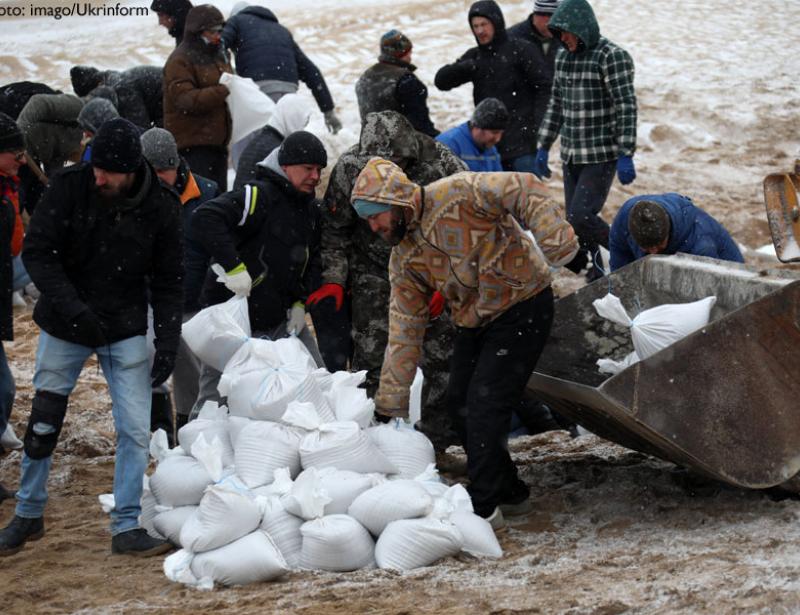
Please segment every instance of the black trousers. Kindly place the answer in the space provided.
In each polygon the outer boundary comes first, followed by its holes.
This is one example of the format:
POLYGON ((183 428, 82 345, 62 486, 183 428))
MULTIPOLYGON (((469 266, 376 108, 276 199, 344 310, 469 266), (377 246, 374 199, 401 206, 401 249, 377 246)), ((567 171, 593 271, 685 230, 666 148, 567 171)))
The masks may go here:
POLYGON ((191 171, 201 176, 216 182, 219 187, 220 193, 227 191, 228 151, 226 147, 222 146, 192 146, 180 150, 179 153, 187 162, 191 171))
POLYGON ((519 404, 526 384, 547 341, 552 323, 554 302, 552 290, 548 287, 532 298, 513 306, 489 324, 480 328, 456 328, 447 398, 448 411, 465 447, 470 484, 468 489, 476 513, 487 518, 499 503, 516 503, 527 497, 529 489, 518 477, 517 469, 508 452, 507 443, 512 413, 519 404))
POLYGON ((616 160, 602 163, 580 165, 568 163, 563 165, 563 175, 567 220, 574 228, 582 248, 592 253, 592 258, 597 253, 599 245, 608 248, 609 225, 598 215, 603 207, 613 182, 616 165, 616 160))
POLYGON ((341 308, 337 312, 334 298, 327 298, 308 309, 313 322, 320 353, 325 363, 325 367, 331 372, 346 370, 349 362, 352 360, 353 348, 351 333, 350 299, 345 295, 341 308))

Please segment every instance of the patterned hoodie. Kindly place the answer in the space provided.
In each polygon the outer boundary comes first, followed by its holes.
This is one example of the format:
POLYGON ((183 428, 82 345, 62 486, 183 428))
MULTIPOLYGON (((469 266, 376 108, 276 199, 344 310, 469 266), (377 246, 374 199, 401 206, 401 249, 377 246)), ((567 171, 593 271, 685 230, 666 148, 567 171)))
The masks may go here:
POLYGON ((525 173, 459 173, 434 182, 424 188, 410 181, 398 166, 382 158, 372 158, 357 178, 350 202, 360 199, 408 208, 413 212, 406 236, 392 251, 389 268, 391 285, 389 341, 384 359, 376 405, 386 414, 406 415, 410 388, 419 361, 422 343, 429 318, 428 300, 437 289, 449 303, 455 325, 470 328, 483 327, 515 304, 530 298, 551 284, 550 264, 560 265, 570 261, 579 249, 573 228, 562 218, 560 206, 551 199, 545 186, 535 176, 525 173), (524 232, 521 224, 532 230, 534 241, 524 232))

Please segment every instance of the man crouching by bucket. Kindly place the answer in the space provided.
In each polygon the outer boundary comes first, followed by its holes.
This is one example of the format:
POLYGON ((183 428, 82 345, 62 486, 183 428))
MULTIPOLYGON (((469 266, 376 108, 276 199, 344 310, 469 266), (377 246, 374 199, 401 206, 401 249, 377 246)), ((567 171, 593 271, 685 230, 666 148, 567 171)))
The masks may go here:
POLYGON ((409 389, 414 377, 429 315, 429 298, 437 290, 448 300, 456 327, 447 399, 448 410, 466 449, 470 492, 476 513, 488 519, 495 530, 504 527, 503 511, 510 516, 530 512, 529 489, 520 479, 506 447, 512 409, 517 406, 549 334, 553 316, 550 264, 558 266, 571 261, 579 247, 572 227, 561 217, 559 206, 549 197, 546 186, 530 173, 460 173, 434 182, 423 188, 411 182, 397 165, 380 158, 372 158, 358 177, 350 199, 356 212, 369 222, 371 230, 394 246, 389 267, 391 287, 389 335, 376 401, 377 413, 392 417, 408 416, 409 389), (535 242, 524 233, 521 224, 532 230, 535 242))

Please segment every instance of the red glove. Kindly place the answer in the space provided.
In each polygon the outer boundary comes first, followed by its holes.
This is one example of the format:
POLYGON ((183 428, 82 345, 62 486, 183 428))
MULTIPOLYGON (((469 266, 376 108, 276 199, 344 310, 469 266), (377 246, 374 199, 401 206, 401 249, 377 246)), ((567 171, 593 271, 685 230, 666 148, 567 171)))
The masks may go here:
POLYGON ((429 303, 429 310, 430 318, 434 319, 440 316, 444 310, 445 304, 445 299, 439 291, 435 291, 429 303))
POLYGON ((334 283, 326 283, 308 296, 306 303, 306 306, 310 307, 315 305, 321 300, 332 297, 335 298, 336 311, 339 311, 342 307, 344 295, 344 289, 341 285, 334 283))

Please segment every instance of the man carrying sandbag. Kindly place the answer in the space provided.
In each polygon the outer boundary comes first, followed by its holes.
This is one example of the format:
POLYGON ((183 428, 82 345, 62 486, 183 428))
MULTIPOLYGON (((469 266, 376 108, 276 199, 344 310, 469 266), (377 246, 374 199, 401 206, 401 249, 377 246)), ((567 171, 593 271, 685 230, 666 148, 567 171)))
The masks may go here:
MULTIPOLYGON (((257 179, 201 205, 193 215, 191 235, 199 240, 215 262, 225 270, 224 285, 218 283, 215 273, 207 275, 200 302, 206 306, 221 303, 234 295, 248 296, 249 318, 254 337, 266 336, 272 340, 295 334, 308 348, 318 365, 323 365, 314 337, 306 327, 304 304, 309 292, 319 286, 321 266, 320 253, 320 216, 315 194, 321 171, 327 164, 327 154, 321 141, 308 131, 298 131, 289 135, 261 164, 257 179)), ((193 415, 197 414, 206 400, 219 401, 217 386, 221 373, 204 364, 200 381, 200 391, 193 415)))
POLYGON ((144 556, 156 555, 172 548, 165 541, 154 539, 138 526, 143 476, 148 463, 151 387, 165 382, 173 368, 180 331, 182 304, 182 260, 180 205, 175 193, 161 184, 150 166, 142 158, 138 127, 120 117, 104 123, 95 137, 91 162, 80 164, 55 175, 35 212, 24 243, 23 260, 41 295, 34 310, 34 321, 41 327, 33 384, 36 391, 25 437, 15 517, 0 533, 0 556, 10 555, 44 534, 43 517, 52 458, 67 411, 68 398, 88 357, 96 353, 108 385, 117 439, 113 492, 116 506, 111 515, 112 552, 144 556), (146 337, 148 293, 153 310, 156 350, 153 368, 149 369, 146 337))
POLYGON ((448 409, 467 452, 469 488, 475 512, 490 521, 496 530, 504 526, 503 513, 514 515, 530 512, 529 489, 520 479, 506 447, 512 410, 518 405, 526 383, 548 338, 553 316, 550 266, 568 263, 579 249, 573 228, 561 217, 560 208, 549 196, 546 187, 531 173, 459 173, 422 187, 410 181, 398 166, 382 158, 372 158, 357 178, 350 200, 355 210, 381 238, 394 245, 389 268, 391 287, 388 341, 375 403, 377 412, 387 416, 408 417, 409 391, 420 356, 431 296, 438 290, 449 304, 456 327, 447 400, 448 409), (535 243, 522 231, 521 223, 533 232, 535 243))

